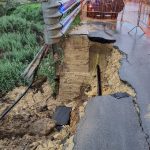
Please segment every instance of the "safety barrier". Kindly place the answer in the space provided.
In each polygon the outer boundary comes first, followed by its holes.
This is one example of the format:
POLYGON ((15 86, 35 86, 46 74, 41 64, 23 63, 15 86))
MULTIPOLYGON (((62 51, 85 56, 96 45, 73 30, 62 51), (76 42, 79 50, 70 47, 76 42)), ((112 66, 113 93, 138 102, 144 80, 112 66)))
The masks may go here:
MULTIPOLYGON (((43 1, 42 4, 43 14, 45 25, 45 29, 44 33, 45 37, 45 43, 48 44, 53 44, 59 42, 62 36, 66 33, 70 26, 73 21, 80 11, 81 9, 81 4, 80 0, 69 0, 65 1, 55 0, 49 0, 47 1, 43 1)), ((86 2, 86 0, 84 0, 82 3, 83 6, 86 2)))

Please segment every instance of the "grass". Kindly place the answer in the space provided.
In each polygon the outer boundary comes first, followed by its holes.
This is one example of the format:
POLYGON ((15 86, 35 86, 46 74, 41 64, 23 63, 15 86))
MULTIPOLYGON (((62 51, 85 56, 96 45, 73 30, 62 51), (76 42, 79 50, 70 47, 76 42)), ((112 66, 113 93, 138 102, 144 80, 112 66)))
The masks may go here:
MULTIPOLYGON (((0 56, 2 55, 3 57, 0 62, 0 95, 2 95, 11 90, 15 87, 18 86, 23 85, 28 82, 21 78, 21 76, 20 76, 23 71, 32 60, 37 52, 38 52, 43 44, 43 22, 40 4, 36 3, 32 3, 34 4, 27 4, 21 5, 16 7, 12 6, 13 9, 8 9, 9 11, 5 13, 6 15, 0 17, 0 34, 1 32, 0 41, 0 56)), ((40 75, 48 76, 47 77, 51 85, 53 90, 55 90, 55 81, 54 83, 55 77, 55 64, 50 54, 42 63, 42 64, 38 73, 40 75)), ((72 24, 71 28, 76 26, 80 24, 81 20, 80 21, 80 16, 78 15, 72 24)))
POLYGON ((81 22, 80 15, 77 15, 71 26, 71 28, 75 28, 73 27, 80 25, 81 22))
POLYGON ((42 32, 43 28, 43 26, 39 23, 32 22, 28 21, 24 18, 18 16, 12 15, 8 16, 6 16, 0 17, 0 33, 16 32, 21 33, 26 33, 27 31, 30 32, 42 32))
POLYGON ((25 68, 25 64, 24 66, 21 62, 13 61, 12 62, 8 61, 6 59, 0 62, 0 85, 1 83, 0 89, 0 93, 3 94, 11 89, 12 89, 16 86, 18 86, 22 84, 23 84, 23 79, 20 78, 20 75, 24 68, 25 68))
POLYGON ((39 38, 43 36, 42 30, 43 32, 43 26, 41 20, 39 19, 40 17, 35 20, 31 17, 31 20, 27 20, 29 16, 34 16, 34 14, 40 15, 39 14, 40 5, 38 4, 39 9, 35 9, 35 5, 32 5, 29 10, 28 13, 24 14, 23 13, 27 8, 29 5, 23 5, 18 7, 10 13, 12 14, 0 17, 0 34, 1 32, 0 41, 0 54, 2 54, 3 58, 1 58, 0 65, 0 95, 2 95, 11 90, 15 87, 18 86, 23 85, 27 82, 25 80, 20 77, 22 76, 20 76, 22 72, 32 60, 37 52, 40 48, 44 41, 39 38), (33 11, 31 10, 34 9, 33 11))
POLYGON ((31 4, 26 4, 19 6, 14 10, 12 14, 16 16, 18 16, 22 18, 24 18, 29 21, 34 22, 41 22, 42 24, 43 20, 41 6, 39 3, 35 3, 31 4))

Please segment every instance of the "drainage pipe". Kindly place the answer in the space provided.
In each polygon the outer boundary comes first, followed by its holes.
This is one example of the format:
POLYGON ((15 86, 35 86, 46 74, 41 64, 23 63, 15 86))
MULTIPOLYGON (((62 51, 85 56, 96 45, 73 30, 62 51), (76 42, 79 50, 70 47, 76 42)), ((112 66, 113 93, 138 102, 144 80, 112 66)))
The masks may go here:
POLYGON ((102 95, 102 91, 101 78, 101 72, 100 67, 101 66, 97 65, 97 90, 98 96, 101 96, 102 95))

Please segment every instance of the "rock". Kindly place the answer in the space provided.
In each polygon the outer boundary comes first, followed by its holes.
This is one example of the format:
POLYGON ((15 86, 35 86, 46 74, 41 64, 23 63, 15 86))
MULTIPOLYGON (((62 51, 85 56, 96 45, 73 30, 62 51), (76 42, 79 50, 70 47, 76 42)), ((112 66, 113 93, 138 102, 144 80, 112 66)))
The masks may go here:
POLYGON ((43 105, 45 106, 41 106, 37 108, 37 112, 44 112, 48 110, 48 109, 47 105, 43 105))
POLYGON ((80 120, 84 115, 84 113, 85 109, 84 111, 85 107, 84 106, 80 106, 79 108, 79 112, 80 120))
POLYGON ((52 150, 56 148, 55 142, 54 144, 53 142, 49 140, 50 141, 42 141, 42 143, 35 149, 38 150, 48 150, 52 149, 52 150))
POLYGON ((116 98, 119 99, 131 96, 127 93, 125 92, 123 93, 119 92, 117 93, 111 94, 111 96, 116 98))
POLYGON ((44 118, 39 120, 38 120, 34 122, 34 123, 30 125, 29 130, 29 134, 33 135, 37 135, 44 136, 50 134, 52 130, 53 130, 55 126, 55 122, 52 120, 48 118, 44 118))
POLYGON ((73 138, 74 140, 74 136, 72 136, 68 139, 67 140, 63 147, 65 150, 73 150, 74 145, 73 138))
POLYGON ((61 124, 61 126, 64 125, 69 125, 70 123, 70 116, 72 108, 70 107, 62 106, 60 106, 56 108, 54 115, 54 120, 56 121, 56 125, 60 126, 61 124))

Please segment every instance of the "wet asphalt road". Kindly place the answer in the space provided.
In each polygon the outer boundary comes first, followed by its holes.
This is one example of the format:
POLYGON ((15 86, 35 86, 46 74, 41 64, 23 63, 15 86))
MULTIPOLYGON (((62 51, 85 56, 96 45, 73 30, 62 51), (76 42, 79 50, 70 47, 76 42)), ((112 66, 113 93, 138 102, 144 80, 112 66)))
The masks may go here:
POLYGON ((149 150, 148 144, 146 140, 145 135, 139 123, 139 119, 137 114, 131 97, 117 99, 111 96, 105 96, 101 97, 96 97, 89 101, 87 106, 86 109, 86 114, 84 118, 80 121, 78 128, 77 133, 74 139, 75 143, 75 145, 74 150, 149 150))
MULTIPOLYGON (((121 63, 122 63, 120 70, 120 78, 125 81, 130 85, 132 86, 136 93, 136 100, 138 105, 140 109, 140 116, 142 121, 142 125, 145 133, 149 136, 150 136, 150 38, 146 37, 146 35, 142 36, 141 37, 142 33, 141 30, 138 29, 137 35, 133 32, 131 35, 127 34, 127 31, 129 31, 129 27, 128 24, 124 24, 122 30, 119 30, 118 34, 115 35, 116 41, 115 45, 119 47, 119 50, 125 53, 124 58, 123 58, 121 63)), ((150 139, 148 139, 149 141, 150 143, 150 139)), ((130 27, 131 29, 131 24, 130 27)))
MULTIPOLYGON (((142 35, 143 33, 139 28, 136 34, 135 30, 129 34, 128 33, 134 26, 128 23, 125 23, 121 26, 120 22, 117 27, 117 31, 115 33, 110 30, 106 31, 114 36, 110 38, 116 40, 113 46, 117 46, 119 51, 123 53, 123 58, 121 61, 121 66, 119 71, 120 79, 124 81, 128 84, 135 90, 136 94, 136 103, 140 109, 139 116, 140 123, 138 120, 137 115, 138 114, 133 106, 133 102, 131 102, 131 98, 127 98, 117 101, 109 96, 105 97, 98 97, 88 103, 86 113, 84 118, 80 121, 75 140, 75 149, 78 150, 106 150, 149 150, 150 137, 150 39, 146 35, 142 35)), ((97 30, 97 37, 102 35, 102 38, 105 39, 105 35, 103 31, 97 30)), ((94 34, 88 33, 92 36, 94 34)))

